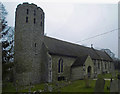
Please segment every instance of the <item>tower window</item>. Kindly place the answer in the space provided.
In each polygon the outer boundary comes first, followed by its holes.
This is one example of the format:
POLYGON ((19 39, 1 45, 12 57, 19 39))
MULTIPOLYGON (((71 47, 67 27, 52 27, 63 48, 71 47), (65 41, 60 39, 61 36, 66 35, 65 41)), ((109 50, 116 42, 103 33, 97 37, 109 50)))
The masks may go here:
POLYGON ((42 22, 41 21, 40 26, 42 26, 42 22))
POLYGON ((28 23, 28 17, 26 17, 26 23, 28 23))
POLYGON ((29 10, 27 8, 27 14, 29 14, 29 10))
POLYGON ((36 15, 36 11, 34 9, 34 17, 36 15))
POLYGON ((34 25, 36 23, 36 19, 34 17, 34 25))
POLYGON ((41 15, 41 20, 42 18, 42 13, 41 15))
POLYGON ((37 46, 35 42, 35 48, 37 46))

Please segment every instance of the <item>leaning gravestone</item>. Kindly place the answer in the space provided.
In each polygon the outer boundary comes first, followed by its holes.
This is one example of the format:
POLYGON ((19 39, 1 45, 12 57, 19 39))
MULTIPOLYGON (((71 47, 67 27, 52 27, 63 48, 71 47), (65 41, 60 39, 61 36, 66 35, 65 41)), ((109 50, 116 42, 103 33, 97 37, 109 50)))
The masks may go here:
POLYGON ((119 94, 120 94, 120 79, 118 79, 118 90, 119 94))
POLYGON ((110 88, 110 92, 118 92, 118 81, 119 80, 115 79, 111 82, 110 88))
POLYGON ((104 90, 105 80, 102 78, 98 78, 96 82, 94 92, 104 92, 104 90))
POLYGON ((120 94, 120 74, 118 74, 118 90, 119 94, 120 94))

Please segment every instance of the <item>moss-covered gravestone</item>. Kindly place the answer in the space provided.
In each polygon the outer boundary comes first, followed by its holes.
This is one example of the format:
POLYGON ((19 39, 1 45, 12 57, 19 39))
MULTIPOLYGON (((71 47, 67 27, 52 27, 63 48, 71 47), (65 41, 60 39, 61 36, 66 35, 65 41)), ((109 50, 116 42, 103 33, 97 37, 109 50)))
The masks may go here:
POLYGON ((94 92, 104 92, 105 80, 102 78, 98 78, 96 82, 94 92))
POLYGON ((84 79, 85 83, 85 87, 88 88, 90 88, 90 83, 88 78, 87 75, 84 79))
POLYGON ((110 88, 110 92, 118 92, 118 81, 119 80, 115 79, 111 82, 110 88))
POLYGON ((45 83, 44 88, 44 92, 48 92, 48 83, 45 83))

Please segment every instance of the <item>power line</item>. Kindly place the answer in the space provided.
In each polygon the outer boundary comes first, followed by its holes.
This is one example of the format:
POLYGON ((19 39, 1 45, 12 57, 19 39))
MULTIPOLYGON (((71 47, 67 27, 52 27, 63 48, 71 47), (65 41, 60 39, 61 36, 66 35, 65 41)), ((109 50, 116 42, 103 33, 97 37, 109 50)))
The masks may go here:
POLYGON ((120 29, 120 28, 116 28, 118 29, 114 29, 110 31, 96 35, 82 40, 81 41, 77 41, 76 43, 88 40, 93 38, 107 34, 115 31, 119 29, 120 29))

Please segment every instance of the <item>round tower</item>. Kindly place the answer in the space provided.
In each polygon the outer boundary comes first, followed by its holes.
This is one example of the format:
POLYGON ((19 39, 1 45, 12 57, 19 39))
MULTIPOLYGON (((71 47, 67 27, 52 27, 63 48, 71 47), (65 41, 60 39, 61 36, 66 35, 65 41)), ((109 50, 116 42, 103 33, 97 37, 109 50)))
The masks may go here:
POLYGON ((21 85, 26 85, 40 83, 41 81, 41 62, 41 48, 44 38, 44 14, 43 10, 39 7, 36 6, 38 5, 32 4, 25 3, 18 5, 16 9, 15 24, 15 55, 14 59, 15 65, 15 80, 16 84, 21 85))

